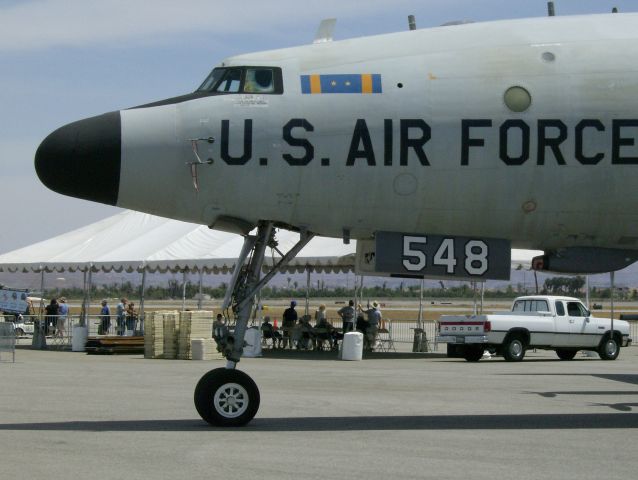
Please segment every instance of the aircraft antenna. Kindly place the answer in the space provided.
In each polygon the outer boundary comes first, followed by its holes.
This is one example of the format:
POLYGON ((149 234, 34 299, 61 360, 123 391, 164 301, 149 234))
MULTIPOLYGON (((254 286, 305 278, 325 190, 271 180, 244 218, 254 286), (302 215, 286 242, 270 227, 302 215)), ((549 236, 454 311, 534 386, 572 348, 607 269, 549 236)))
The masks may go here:
POLYGON ((320 24, 316 32, 313 42, 314 44, 318 43, 322 43, 331 42, 333 39, 333 35, 336 22, 336 18, 330 18, 328 19, 323 19, 320 24))
POLYGON ((414 15, 410 15, 409 14, 408 19, 409 30, 416 30, 416 22, 415 17, 414 15))
POLYGON ((555 8, 554 3, 553 1, 549 1, 547 4, 548 10, 548 16, 555 16, 555 8))

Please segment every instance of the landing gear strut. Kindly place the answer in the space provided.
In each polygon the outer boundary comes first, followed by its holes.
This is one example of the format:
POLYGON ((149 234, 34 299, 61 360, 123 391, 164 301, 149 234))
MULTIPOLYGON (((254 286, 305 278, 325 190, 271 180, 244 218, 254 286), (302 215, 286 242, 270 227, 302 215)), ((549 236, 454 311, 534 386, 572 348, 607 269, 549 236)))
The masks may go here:
POLYGON ((276 250, 276 241, 272 222, 259 222, 257 236, 246 236, 241 256, 235 268, 237 272, 228 288, 231 293, 230 300, 236 319, 233 342, 223 346, 223 352, 227 360, 226 368, 217 368, 206 373, 197 384, 194 394, 194 400, 197 411, 204 420, 215 426, 241 426, 247 424, 256 415, 260 401, 259 391, 254 381, 246 374, 236 369, 236 365, 240 360, 243 352, 244 338, 256 294, 274 275, 279 269, 284 267, 315 235, 305 231, 301 233, 299 242, 285 254, 264 278, 260 279, 266 248, 270 247, 276 250))

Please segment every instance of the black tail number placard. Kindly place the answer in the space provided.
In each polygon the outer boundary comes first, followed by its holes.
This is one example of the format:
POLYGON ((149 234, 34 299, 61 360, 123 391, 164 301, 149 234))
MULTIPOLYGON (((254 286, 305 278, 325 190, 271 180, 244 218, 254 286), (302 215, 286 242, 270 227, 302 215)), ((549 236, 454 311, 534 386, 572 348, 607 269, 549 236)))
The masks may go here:
POLYGON ((394 275, 433 277, 450 277, 479 280, 494 279, 510 279, 511 248, 509 240, 485 238, 477 238, 450 236, 405 234, 396 232, 377 232, 375 239, 376 262, 375 271, 394 275))

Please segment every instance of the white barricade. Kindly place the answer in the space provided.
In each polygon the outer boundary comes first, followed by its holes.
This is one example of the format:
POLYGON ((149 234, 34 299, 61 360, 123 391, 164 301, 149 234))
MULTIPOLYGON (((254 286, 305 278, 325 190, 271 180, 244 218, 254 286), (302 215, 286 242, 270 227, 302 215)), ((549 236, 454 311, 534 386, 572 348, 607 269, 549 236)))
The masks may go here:
POLYGON ((12 356, 12 361, 15 362, 15 353, 16 337, 14 324, 11 322, 0 322, 0 362, 2 359, 2 352, 9 352, 12 356))

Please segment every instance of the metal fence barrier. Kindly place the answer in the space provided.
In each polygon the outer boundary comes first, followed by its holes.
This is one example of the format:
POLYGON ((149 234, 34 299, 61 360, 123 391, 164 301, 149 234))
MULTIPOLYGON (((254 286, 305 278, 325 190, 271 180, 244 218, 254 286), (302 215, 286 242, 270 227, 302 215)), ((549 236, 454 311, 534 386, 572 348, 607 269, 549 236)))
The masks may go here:
POLYGON ((9 322, 0 322, 0 361, 2 361, 2 352, 9 353, 12 357, 12 361, 15 362, 15 355, 16 337, 13 323, 9 322))
MULTIPOLYGON (((395 343, 404 343, 413 344, 415 336, 415 330, 419 328, 423 329, 425 333, 429 351, 437 351, 437 344, 435 343, 436 333, 436 321, 423 321, 420 328, 416 320, 394 320, 386 319, 382 321, 382 326, 388 330, 390 338, 395 343)), ((330 318, 329 321, 335 327, 339 328, 341 325, 341 319, 330 318)))
POLYGON ((87 315, 88 333, 89 336, 105 335, 108 336, 144 336, 144 316, 141 315, 134 319, 129 318, 125 319, 123 323, 118 323, 117 315, 110 315, 107 319, 100 315, 87 315))

